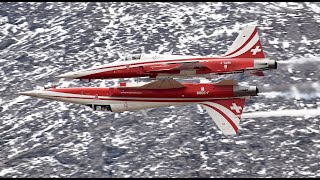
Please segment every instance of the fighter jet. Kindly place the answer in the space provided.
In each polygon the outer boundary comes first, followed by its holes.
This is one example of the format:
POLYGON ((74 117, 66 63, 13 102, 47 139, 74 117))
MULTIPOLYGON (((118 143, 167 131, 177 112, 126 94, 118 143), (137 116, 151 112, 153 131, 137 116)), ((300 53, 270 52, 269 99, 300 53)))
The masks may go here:
POLYGON ((244 27, 233 43, 225 54, 220 56, 191 56, 167 54, 137 54, 127 57, 122 60, 99 66, 73 72, 70 72, 56 76, 57 78, 78 79, 85 81, 89 81, 93 79, 131 78, 136 77, 162 78, 167 77, 187 78, 194 77, 202 77, 209 78, 213 75, 218 75, 240 73, 247 73, 258 76, 263 76, 263 70, 277 69, 277 63, 275 60, 271 60, 265 57, 264 53, 257 30, 257 27, 253 26, 244 27))
POLYGON ((166 79, 157 80, 147 83, 135 83, 131 84, 124 82, 120 83, 120 86, 107 88, 105 87, 88 87, 66 88, 53 88, 41 90, 37 90, 22 92, 20 94, 39 98, 79 104, 89 106, 93 110, 100 111, 121 112, 169 106, 174 105, 199 104, 206 110, 223 134, 228 135, 234 135, 238 133, 240 120, 244 106, 246 97, 258 95, 258 88, 255 86, 242 86, 235 84, 233 80, 226 80, 216 83, 182 83, 175 80, 166 78, 166 79))

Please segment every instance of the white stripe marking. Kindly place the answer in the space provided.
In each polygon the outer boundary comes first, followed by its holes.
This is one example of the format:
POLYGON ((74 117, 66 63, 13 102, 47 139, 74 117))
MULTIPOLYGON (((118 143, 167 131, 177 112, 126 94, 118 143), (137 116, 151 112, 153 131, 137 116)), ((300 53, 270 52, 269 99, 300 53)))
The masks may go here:
POLYGON ((226 54, 225 55, 231 54, 232 53, 239 48, 247 41, 254 31, 255 30, 255 26, 246 26, 248 27, 244 27, 234 42, 230 47, 226 54), (243 37, 244 36, 246 37, 243 37))
POLYGON ((228 116, 235 124, 239 129, 239 127, 240 119, 231 111, 225 107, 217 103, 209 102, 205 102, 205 104, 208 104, 218 109, 228 116))
MULTIPOLYGON (((103 96, 99 96, 100 99, 117 99, 121 100, 121 99, 140 100, 178 100, 186 100, 184 101, 193 100, 199 100, 199 102, 202 101, 206 100, 225 99, 230 99, 229 97, 221 98, 153 98, 135 97, 121 97, 103 96)), ((95 95, 84 95, 67 93, 57 92, 47 91, 43 91, 39 90, 39 94, 40 93, 44 96, 49 96, 47 97, 54 96, 61 96, 62 98, 64 97, 83 98, 90 98, 94 99, 95 95)))
POLYGON ((239 51, 232 55, 228 56, 225 57, 236 57, 241 55, 246 52, 254 46, 259 40, 259 37, 257 32, 255 35, 249 43, 243 48, 239 51))
POLYGON ((205 105, 200 105, 204 108, 215 123, 222 132, 223 134, 228 135, 234 135, 236 134, 235 130, 229 122, 219 113, 215 110, 205 105))

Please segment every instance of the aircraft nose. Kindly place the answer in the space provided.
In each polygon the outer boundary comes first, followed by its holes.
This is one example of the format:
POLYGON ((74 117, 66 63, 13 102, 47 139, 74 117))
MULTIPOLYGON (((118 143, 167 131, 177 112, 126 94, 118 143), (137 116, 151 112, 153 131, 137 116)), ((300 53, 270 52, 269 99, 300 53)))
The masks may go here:
POLYGON ((79 76, 79 74, 77 73, 70 72, 72 73, 68 72, 70 73, 65 73, 54 77, 59 78, 75 78, 79 76))
POLYGON ((36 97, 38 93, 36 92, 38 91, 33 91, 35 90, 31 91, 20 92, 17 94, 29 96, 36 97))

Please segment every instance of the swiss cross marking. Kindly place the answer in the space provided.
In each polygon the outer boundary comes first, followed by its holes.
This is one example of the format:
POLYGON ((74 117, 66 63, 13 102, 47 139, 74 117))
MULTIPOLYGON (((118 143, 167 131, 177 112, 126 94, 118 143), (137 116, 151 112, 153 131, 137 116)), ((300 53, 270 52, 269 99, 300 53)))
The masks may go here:
POLYGON ((256 55, 256 53, 261 51, 263 49, 260 49, 260 46, 257 46, 253 49, 251 49, 252 55, 256 55))
POLYGON ((237 113, 240 113, 240 110, 242 110, 242 107, 241 106, 237 106, 236 103, 232 103, 232 107, 231 105, 230 108, 231 110, 235 110, 237 113))

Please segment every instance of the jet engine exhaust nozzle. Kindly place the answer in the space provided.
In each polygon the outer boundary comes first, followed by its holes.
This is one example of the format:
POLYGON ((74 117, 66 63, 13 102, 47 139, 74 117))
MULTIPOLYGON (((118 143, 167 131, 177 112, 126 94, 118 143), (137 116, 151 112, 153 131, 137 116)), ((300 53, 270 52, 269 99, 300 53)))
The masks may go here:
POLYGON ((244 96, 257 96, 259 92, 259 89, 255 86, 234 86, 234 95, 235 97, 244 96))
POLYGON ((254 68, 259 70, 259 69, 263 70, 270 69, 277 69, 277 62, 275 60, 263 59, 255 59, 254 62, 254 68))
POLYGON ((269 60, 268 65, 269 69, 277 69, 277 62, 274 60, 269 60))

